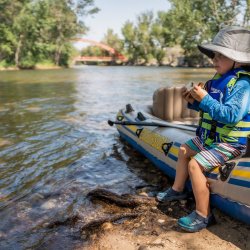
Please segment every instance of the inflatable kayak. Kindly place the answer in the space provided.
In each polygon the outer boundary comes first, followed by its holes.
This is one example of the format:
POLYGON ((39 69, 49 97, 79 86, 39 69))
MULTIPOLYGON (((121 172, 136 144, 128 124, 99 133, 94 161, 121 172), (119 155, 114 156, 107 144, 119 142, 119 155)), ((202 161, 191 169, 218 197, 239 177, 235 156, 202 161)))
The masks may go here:
MULTIPOLYGON (((178 99, 174 98, 180 94, 180 88, 168 88, 170 89, 158 90, 154 93, 153 106, 149 108, 142 108, 134 109, 129 103, 125 108, 120 110, 117 114, 116 121, 109 121, 110 125, 116 124, 117 129, 121 137, 127 141, 133 148, 140 152, 151 161, 170 178, 174 178, 176 165, 180 146, 195 135, 197 120, 198 115, 194 114, 188 117, 186 116, 187 110, 182 108, 187 104, 174 104, 178 99), (169 121, 162 118, 166 115, 169 121), (174 115, 177 118, 174 120, 174 115)), ((247 149, 247 153, 243 156, 228 162, 222 167, 214 169, 212 172, 206 173, 211 190, 211 204, 232 217, 250 225, 250 155, 247 149)))

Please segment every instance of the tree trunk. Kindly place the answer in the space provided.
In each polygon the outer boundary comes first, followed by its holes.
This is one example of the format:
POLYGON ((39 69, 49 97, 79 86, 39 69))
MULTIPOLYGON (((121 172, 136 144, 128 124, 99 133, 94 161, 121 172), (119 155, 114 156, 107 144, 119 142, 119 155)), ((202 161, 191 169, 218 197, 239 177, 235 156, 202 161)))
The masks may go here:
POLYGON ((54 60, 56 65, 59 66, 59 64, 61 56, 62 49, 62 45, 59 45, 59 47, 56 51, 55 53, 55 57, 54 60))
POLYGON ((244 15, 243 22, 243 26, 246 27, 248 26, 250 19, 250 0, 246 0, 246 9, 244 15))
POLYGON ((17 68, 19 65, 19 61, 21 49, 22 45, 23 35, 21 35, 20 34, 19 39, 15 53, 15 64, 17 68))

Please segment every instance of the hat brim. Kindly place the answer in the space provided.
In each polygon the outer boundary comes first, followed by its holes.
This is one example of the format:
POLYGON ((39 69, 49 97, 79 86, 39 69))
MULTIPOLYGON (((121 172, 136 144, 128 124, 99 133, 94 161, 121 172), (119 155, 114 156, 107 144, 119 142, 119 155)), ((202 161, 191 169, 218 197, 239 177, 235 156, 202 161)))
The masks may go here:
POLYGON ((237 51, 221 46, 209 43, 207 44, 198 45, 198 49, 204 54, 208 56, 209 58, 213 58, 214 56, 214 52, 216 52, 220 53, 225 56, 231 59, 236 62, 243 63, 250 63, 250 53, 243 52, 237 51))

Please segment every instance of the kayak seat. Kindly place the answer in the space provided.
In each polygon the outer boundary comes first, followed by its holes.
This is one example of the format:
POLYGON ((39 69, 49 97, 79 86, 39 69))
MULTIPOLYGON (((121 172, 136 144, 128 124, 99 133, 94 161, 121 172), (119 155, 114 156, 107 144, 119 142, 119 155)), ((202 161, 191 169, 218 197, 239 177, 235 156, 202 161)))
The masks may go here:
POLYGON ((187 108, 187 102, 182 96, 182 91, 184 87, 185 86, 176 86, 174 87, 163 87, 156 90, 155 91, 153 95, 153 100, 152 111, 153 115, 163 120, 170 122, 174 122, 190 124, 198 124, 199 118, 199 112, 187 108))

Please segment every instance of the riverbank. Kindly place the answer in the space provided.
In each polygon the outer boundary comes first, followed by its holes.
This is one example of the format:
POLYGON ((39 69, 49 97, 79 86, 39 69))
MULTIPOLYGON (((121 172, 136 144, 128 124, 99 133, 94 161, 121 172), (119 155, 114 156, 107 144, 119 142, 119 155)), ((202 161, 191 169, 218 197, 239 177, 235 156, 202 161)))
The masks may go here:
MULTIPOLYGON (((155 202, 154 206, 147 205, 143 205, 135 209, 128 211, 126 208, 126 213, 137 213, 142 214, 134 219, 121 220, 114 223, 106 222, 96 231, 90 237, 90 245, 78 248, 79 249, 97 250, 101 249, 114 250, 156 250, 169 249, 173 250, 196 249, 211 250, 218 249, 222 250, 249 249, 250 241, 249 231, 250 227, 223 214, 218 210, 213 210, 218 224, 196 233, 187 233, 180 229, 177 225, 178 218, 189 213, 193 209, 194 203, 193 199, 188 201, 170 202, 162 205, 155 202)), ((112 211, 118 211, 113 208, 112 211)))
POLYGON ((197 67, 179 66, 161 65, 157 65, 154 64, 150 65, 82 65, 78 66, 76 65, 72 65, 68 67, 56 66, 57 65, 52 66, 40 65, 33 67, 35 68, 29 69, 21 69, 17 67, 10 67, 6 68, 0 67, 0 72, 9 71, 13 71, 32 70, 46 70, 61 69, 72 68, 76 68, 88 66, 104 66, 102 67, 109 66, 113 67, 111 66, 132 67, 161 67, 180 68, 188 68, 193 69, 191 68, 204 69, 209 69, 213 68, 209 66, 205 67, 197 67))
POLYGON ((65 67, 58 66, 54 65, 36 65, 34 68, 30 69, 21 69, 17 67, 13 67, 15 66, 4 68, 6 67, 0 67, 0 71, 10 71, 25 70, 41 70, 56 69, 64 69, 65 67))
MULTIPOLYGON (((152 95, 155 90, 166 85, 182 84, 192 82, 206 81, 214 72, 210 69, 159 67, 106 67, 90 66, 80 70, 63 69, 59 70, 22 70, 11 72, 0 72, 1 78, 0 88, 1 109, 0 143, 1 151, 0 168, 0 179, 2 184, 0 188, 0 215, 1 219, 0 230, 0 249, 84 249, 105 244, 118 249, 125 237, 128 247, 132 245, 136 249, 149 244, 168 233, 169 237, 176 232, 174 224, 179 215, 173 214, 179 206, 171 205, 172 213, 167 215, 156 205, 145 206, 140 215, 132 219, 126 218, 103 224, 90 236, 92 245, 84 245, 88 243, 80 229, 89 222, 99 218, 117 215, 117 205, 109 214, 102 203, 95 204, 85 196, 96 187, 107 189, 120 194, 128 193, 133 194, 140 186, 159 186, 158 190, 164 189, 163 173, 159 172, 151 163, 121 140, 116 129, 110 127, 106 121, 115 117, 118 109, 123 107, 129 102, 133 105, 144 105, 152 102, 152 95), (145 212, 151 207, 153 211, 145 212), (165 222, 158 221, 161 217, 165 222), (153 207, 158 207, 155 213, 153 207), (111 241, 111 236, 117 241, 111 241), (172 223, 172 228, 167 227, 172 223)), ((245 243, 248 236, 244 230, 241 237, 237 232, 237 224, 231 223, 222 226, 224 231, 231 227, 236 228, 230 236, 245 243)), ((204 240, 205 246, 210 245, 204 240)), ((122 207, 121 214, 125 211, 122 207)))

